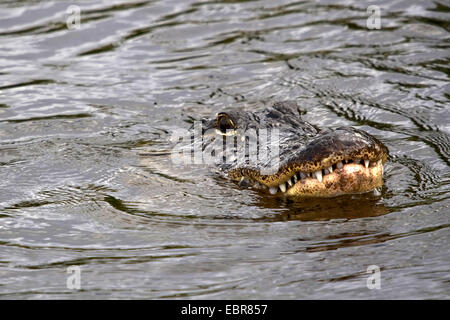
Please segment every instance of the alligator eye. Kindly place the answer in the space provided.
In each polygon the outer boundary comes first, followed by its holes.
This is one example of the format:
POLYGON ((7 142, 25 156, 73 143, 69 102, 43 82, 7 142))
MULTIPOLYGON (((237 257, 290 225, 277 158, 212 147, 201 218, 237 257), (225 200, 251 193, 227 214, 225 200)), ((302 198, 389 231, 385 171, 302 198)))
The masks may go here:
POLYGON ((236 127, 234 123, 230 117, 226 114, 225 113, 221 113, 217 115, 215 126, 222 134, 226 134, 227 132, 227 130, 234 130, 237 128, 236 127))

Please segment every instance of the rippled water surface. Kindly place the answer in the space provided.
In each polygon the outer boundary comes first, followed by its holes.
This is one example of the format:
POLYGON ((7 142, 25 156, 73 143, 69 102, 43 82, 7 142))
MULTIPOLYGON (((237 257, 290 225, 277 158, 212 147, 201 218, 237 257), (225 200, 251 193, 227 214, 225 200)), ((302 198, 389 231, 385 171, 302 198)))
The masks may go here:
POLYGON ((376 1, 381 10, 381 30, 367 29, 369 1, 124 1, 70 1, 6 0, 0 2, 0 298, 132 298, 253 299, 383 298, 450 299, 450 159, 450 33, 450 9, 448 1, 376 1), (260 110, 276 100, 296 100, 305 111, 305 120, 326 127, 348 125, 363 129, 383 141, 390 151, 381 195, 368 194, 316 201, 293 202, 252 189, 243 189, 202 166, 181 167, 172 164, 170 136, 175 129, 189 127, 193 120, 213 116, 222 109, 260 110), (381 267, 381 289, 368 290, 366 283, 370 264, 381 267), (68 266, 81 267, 81 291, 67 288, 68 266), (75 4, 81 9, 80 29, 67 28, 68 6, 75 4))

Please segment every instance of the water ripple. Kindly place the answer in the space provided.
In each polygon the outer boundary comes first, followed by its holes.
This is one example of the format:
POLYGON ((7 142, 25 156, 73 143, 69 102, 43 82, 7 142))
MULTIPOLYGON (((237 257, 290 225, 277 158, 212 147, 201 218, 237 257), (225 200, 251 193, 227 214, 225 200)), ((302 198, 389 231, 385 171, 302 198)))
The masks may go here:
POLYGON ((93 2, 10 0, 0 2, 0 226, 0 297, 5 298, 147 298, 266 299, 369 298, 448 299, 448 263, 450 167, 450 106, 448 4, 442 1, 381 2, 381 30, 367 30, 367 1, 310 2, 306 1, 127 1, 121 0, 93 2), (379 194, 351 195, 337 198, 295 202, 250 188, 242 188, 214 173, 209 167, 175 165, 170 158, 172 147, 169 137, 175 129, 188 128, 195 120, 212 116, 222 109, 256 110, 279 100, 297 100, 307 121, 324 127, 355 126, 377 137, 388 146, 390 153, 385 170, 385 184, 379 194), (383 279, 383 291, 366 290, 367 265, 380 265, 383 279), (75 292, 66 288, 66 267, 81 266, 83 289, 75 292), (68 7, 75 4, 81 8, 80 29, 67 29, 68 7))

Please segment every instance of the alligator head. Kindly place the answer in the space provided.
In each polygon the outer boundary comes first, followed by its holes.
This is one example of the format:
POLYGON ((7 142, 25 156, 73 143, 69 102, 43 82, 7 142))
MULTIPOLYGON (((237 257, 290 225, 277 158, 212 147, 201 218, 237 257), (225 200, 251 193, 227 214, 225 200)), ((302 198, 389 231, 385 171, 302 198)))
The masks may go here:
POLYGON ((194 144, 201 145, 202 155, 214 156, 218 169, 240 185, 265 189, 272 194, 284 194, 291 197, 330 197, 345 194, 368 192, 383 185, 383 166, 386 162, 388 150, 381 142, 366 132, 349 127, 341 127, 334 129, 319 128, 302 120, 300 109, 294 101, 276 103, 271 107, 258 112, 231 111, 219 113, 215 119, 202 121, 201 140, 195 140, 194 144), (250 141, 260 141, 255 147, 251 147, 250 141))

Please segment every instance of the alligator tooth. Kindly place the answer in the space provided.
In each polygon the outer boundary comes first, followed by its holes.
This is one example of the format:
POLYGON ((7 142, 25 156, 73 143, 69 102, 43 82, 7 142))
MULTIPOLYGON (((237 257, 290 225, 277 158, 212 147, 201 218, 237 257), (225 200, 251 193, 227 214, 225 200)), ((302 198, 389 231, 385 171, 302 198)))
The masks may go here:
POLYGON ((368 160, 364 160, 365 167, 368 168, 370 163, 370 161, 368 160))
POLYGON ((277 192, 277 188, 276 188, 273 187, 269 189, 269 192, 272 194, 276 194, 277 192))
POLYGON ((322 182, 322 171, 320 170, 315 172, 315 176, 319 182, 322 182))
POLYGON ((293 178, 293 180, 295 184, 298 180, 297 175, 298 174, 293 175, 292 180, 293 178))
POLYGON ((333 170, 332 166, 330 166, 326 169, 331 173, 333 172, 333 170))
POLYGON ((279 187, 280 189, 283 193, 286 192, 286 184, 284 183, 282 184, 280 184, 279 187))
POLYGON ((343 167, 343 163, 342 162, 338 162, 336 165, 338 169, 341 169, 343 167))
POLYGON ((323 172, 324 175, 326 175, 330 173, 331 172, 327 169, 324 169, 323 172))
POLYGON ((292 186, 293 185, 292 180, 293 179, 290 179, 286 182, 290 185, 288 186, 292 186))

